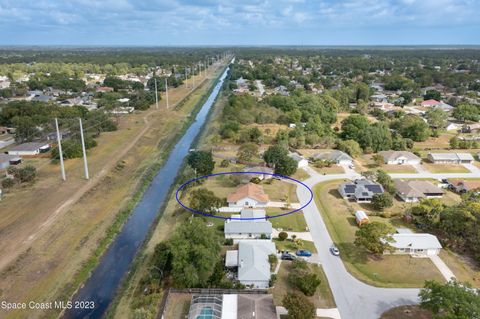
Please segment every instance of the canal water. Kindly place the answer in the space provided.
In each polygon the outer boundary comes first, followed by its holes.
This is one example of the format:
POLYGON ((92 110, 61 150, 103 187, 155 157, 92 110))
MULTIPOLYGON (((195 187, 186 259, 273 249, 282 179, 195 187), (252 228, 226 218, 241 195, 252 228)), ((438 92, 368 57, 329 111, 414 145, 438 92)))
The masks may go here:
POLYGON ((164 165, 156 175, 119 234, 111 244, 85 284, 73 298, 73 306, 78 302, 84 301, 89 302, 83 305, 88 306, 94 303, 93 309, 70 309, 65 311, 64 318, 102 318, 113 298, 123 278, 129 269, 138 250, 166 199, 169 191, 193 142, 199 133, 207 118, 210 109, 214 103, 229 69, 228 67, 221 76, 213 90, 197 115, 195 120, 173 149, 164 165))

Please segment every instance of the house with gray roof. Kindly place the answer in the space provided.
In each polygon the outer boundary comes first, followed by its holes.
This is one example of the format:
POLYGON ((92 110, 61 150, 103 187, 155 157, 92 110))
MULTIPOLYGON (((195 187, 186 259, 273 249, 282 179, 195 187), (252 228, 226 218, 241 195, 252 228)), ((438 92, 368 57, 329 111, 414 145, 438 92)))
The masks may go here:
POLYGON ((353 159, 346 153, 342 151, 336 150, 331 150, 333 151, 329 151, 318 153, 312 156, 313 161, 314 160, 320 160, 329 161, 333 162, 338 165, 353 165, 353 159))
POLYGON ((247 182, 251 180, 253 178, 257 178, 261 180, 274 178, 273 177, 274 170, 268 167, 264 166, 251 166, 244 168, 243 172, 250 173, 252 174, 242 174, 243 178, 242 179, 243 182, 247 182))
POLYGON ((238 257, 237 261, 238 273, 238 281, 244 285, 254 288, 268 288, 271 277, 270 262, 269 264, 268 255, 276 253, 276 248, 274 243, 269 240, 241 240, 238 244, 238 257))
POLYGON ((440 198, 444 195, 444 191, 435 185, 428 181, 422 180, 409 180, 405 181, 401 180, 394 180, 394 183, 396 191, 396 195, 404 201, 407 202, 417 202, 424 198, 440 198))
POLYGON ((7 151, 8 155, 25 156, 33 156, 38 155, 41 153, 49 152, 47 151, 51 148, 48 142, 30 142, 26 143, 20 144, 7 151))
POLYGON ((378 153, 379 155, 383 157, 384 163, 390 165, 416 165, 421 163, 421 158, 411 152, 405 151, 395 151, 391 150, 389 151, 382 151, 378 153))
POLYGON ((8 168, 11 165, 16 165, 21 163, 21 158, 17 156, 9 155, 1 153, 0 154, 0 170, 8 168))
POLYGON ((263 237, 267 239, 271 239, 272 229, 272 223, 267 219, 265 210, 243 209, 240 214, 232 215, 230 219, 225 220, 224 227, 224 232, 225 238, 230 238, 235 240, 246 239, 259 239, 263 237))
POLYGON ((370 203, 373 197, 373 195, 383 193, 384 191, 383 187, 381 184, 371 181, 367 179, 358 179, 352 182, 343 183, 339 186, 338 190, 341 196, 346 199, 354 200, 359 203, 370 203))
POLYGON ((428 160, 435 164, 470 164, 474 162, 474 160, 473 156, 469 153, 429 153, 427 156, 428 160))

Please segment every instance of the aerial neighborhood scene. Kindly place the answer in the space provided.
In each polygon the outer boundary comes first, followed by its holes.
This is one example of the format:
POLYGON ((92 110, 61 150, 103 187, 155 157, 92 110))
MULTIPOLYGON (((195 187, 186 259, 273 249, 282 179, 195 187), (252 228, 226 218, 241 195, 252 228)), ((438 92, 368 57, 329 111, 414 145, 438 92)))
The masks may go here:
POLYGON ((46 1, 34 2, 0 0, 0 318, 136 319, 480 319, 480 25, 478 1, 454 0, 244 1, 46 1))

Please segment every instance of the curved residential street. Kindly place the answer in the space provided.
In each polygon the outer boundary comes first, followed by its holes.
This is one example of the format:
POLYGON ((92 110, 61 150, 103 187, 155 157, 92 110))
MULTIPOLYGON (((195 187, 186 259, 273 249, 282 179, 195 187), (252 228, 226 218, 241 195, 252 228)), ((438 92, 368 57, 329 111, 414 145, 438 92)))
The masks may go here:
MULTIPOLYGON (((395 306, 418 303, 418 297, 419 289, 405 288, 379 288, 365 284, 352 276, 346 269, 341 258, 332 255, 329 250, 333 242, 316 204, 313 200, 310 205, 303 209, 306 222, 318 253, 318 259, 322 266, 328 279, 338 309, 343 319, 378 319, 383 312, 395 306)), ((307 166, 304 170, 311 176, 303 182, 311 188, 324 181, 342 179, 354 179, 360 177, 360 174, 350 171, 344 174, 321 175, 307 166)), ((407 174, 390 174, 392 178, 480 178, 480 173, 477 169, 471 173, 451 174, 432 174, 427 172, 407 174)), ((307 202, 311 195, 305 187, 297 187, 297 195, 301 203, 307 202)))

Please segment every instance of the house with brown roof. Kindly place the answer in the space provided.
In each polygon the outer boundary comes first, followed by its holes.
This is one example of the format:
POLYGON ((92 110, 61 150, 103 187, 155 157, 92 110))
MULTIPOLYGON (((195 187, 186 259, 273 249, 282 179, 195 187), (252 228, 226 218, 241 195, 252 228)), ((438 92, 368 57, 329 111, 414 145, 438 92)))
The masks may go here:
POLYGON ((475 190, 479 190, 480 188, 480 181, 468 180, 460 180, 450 181, 449 179, 449 188, 453 190, 458 193, 465 193, 469 191, 475 190))
POLYGON ((267 207, 269 202, 269 197, 264 191, 262 186, 253 183, 249 183, 239 186, 232 194, 228 195, 227 200, 229 207, 237 208, 252 207, 250 208, 261 207, 267 207))
POLYGON ((399 180, 394 180, 394 183, 396 191, 396 195, 404 201, 407 202, 417 202, 424 198, 440 198, 444 195, 444 191, 435 185, 428 181, 418 180, 411 180, 407 181, 399 180))

